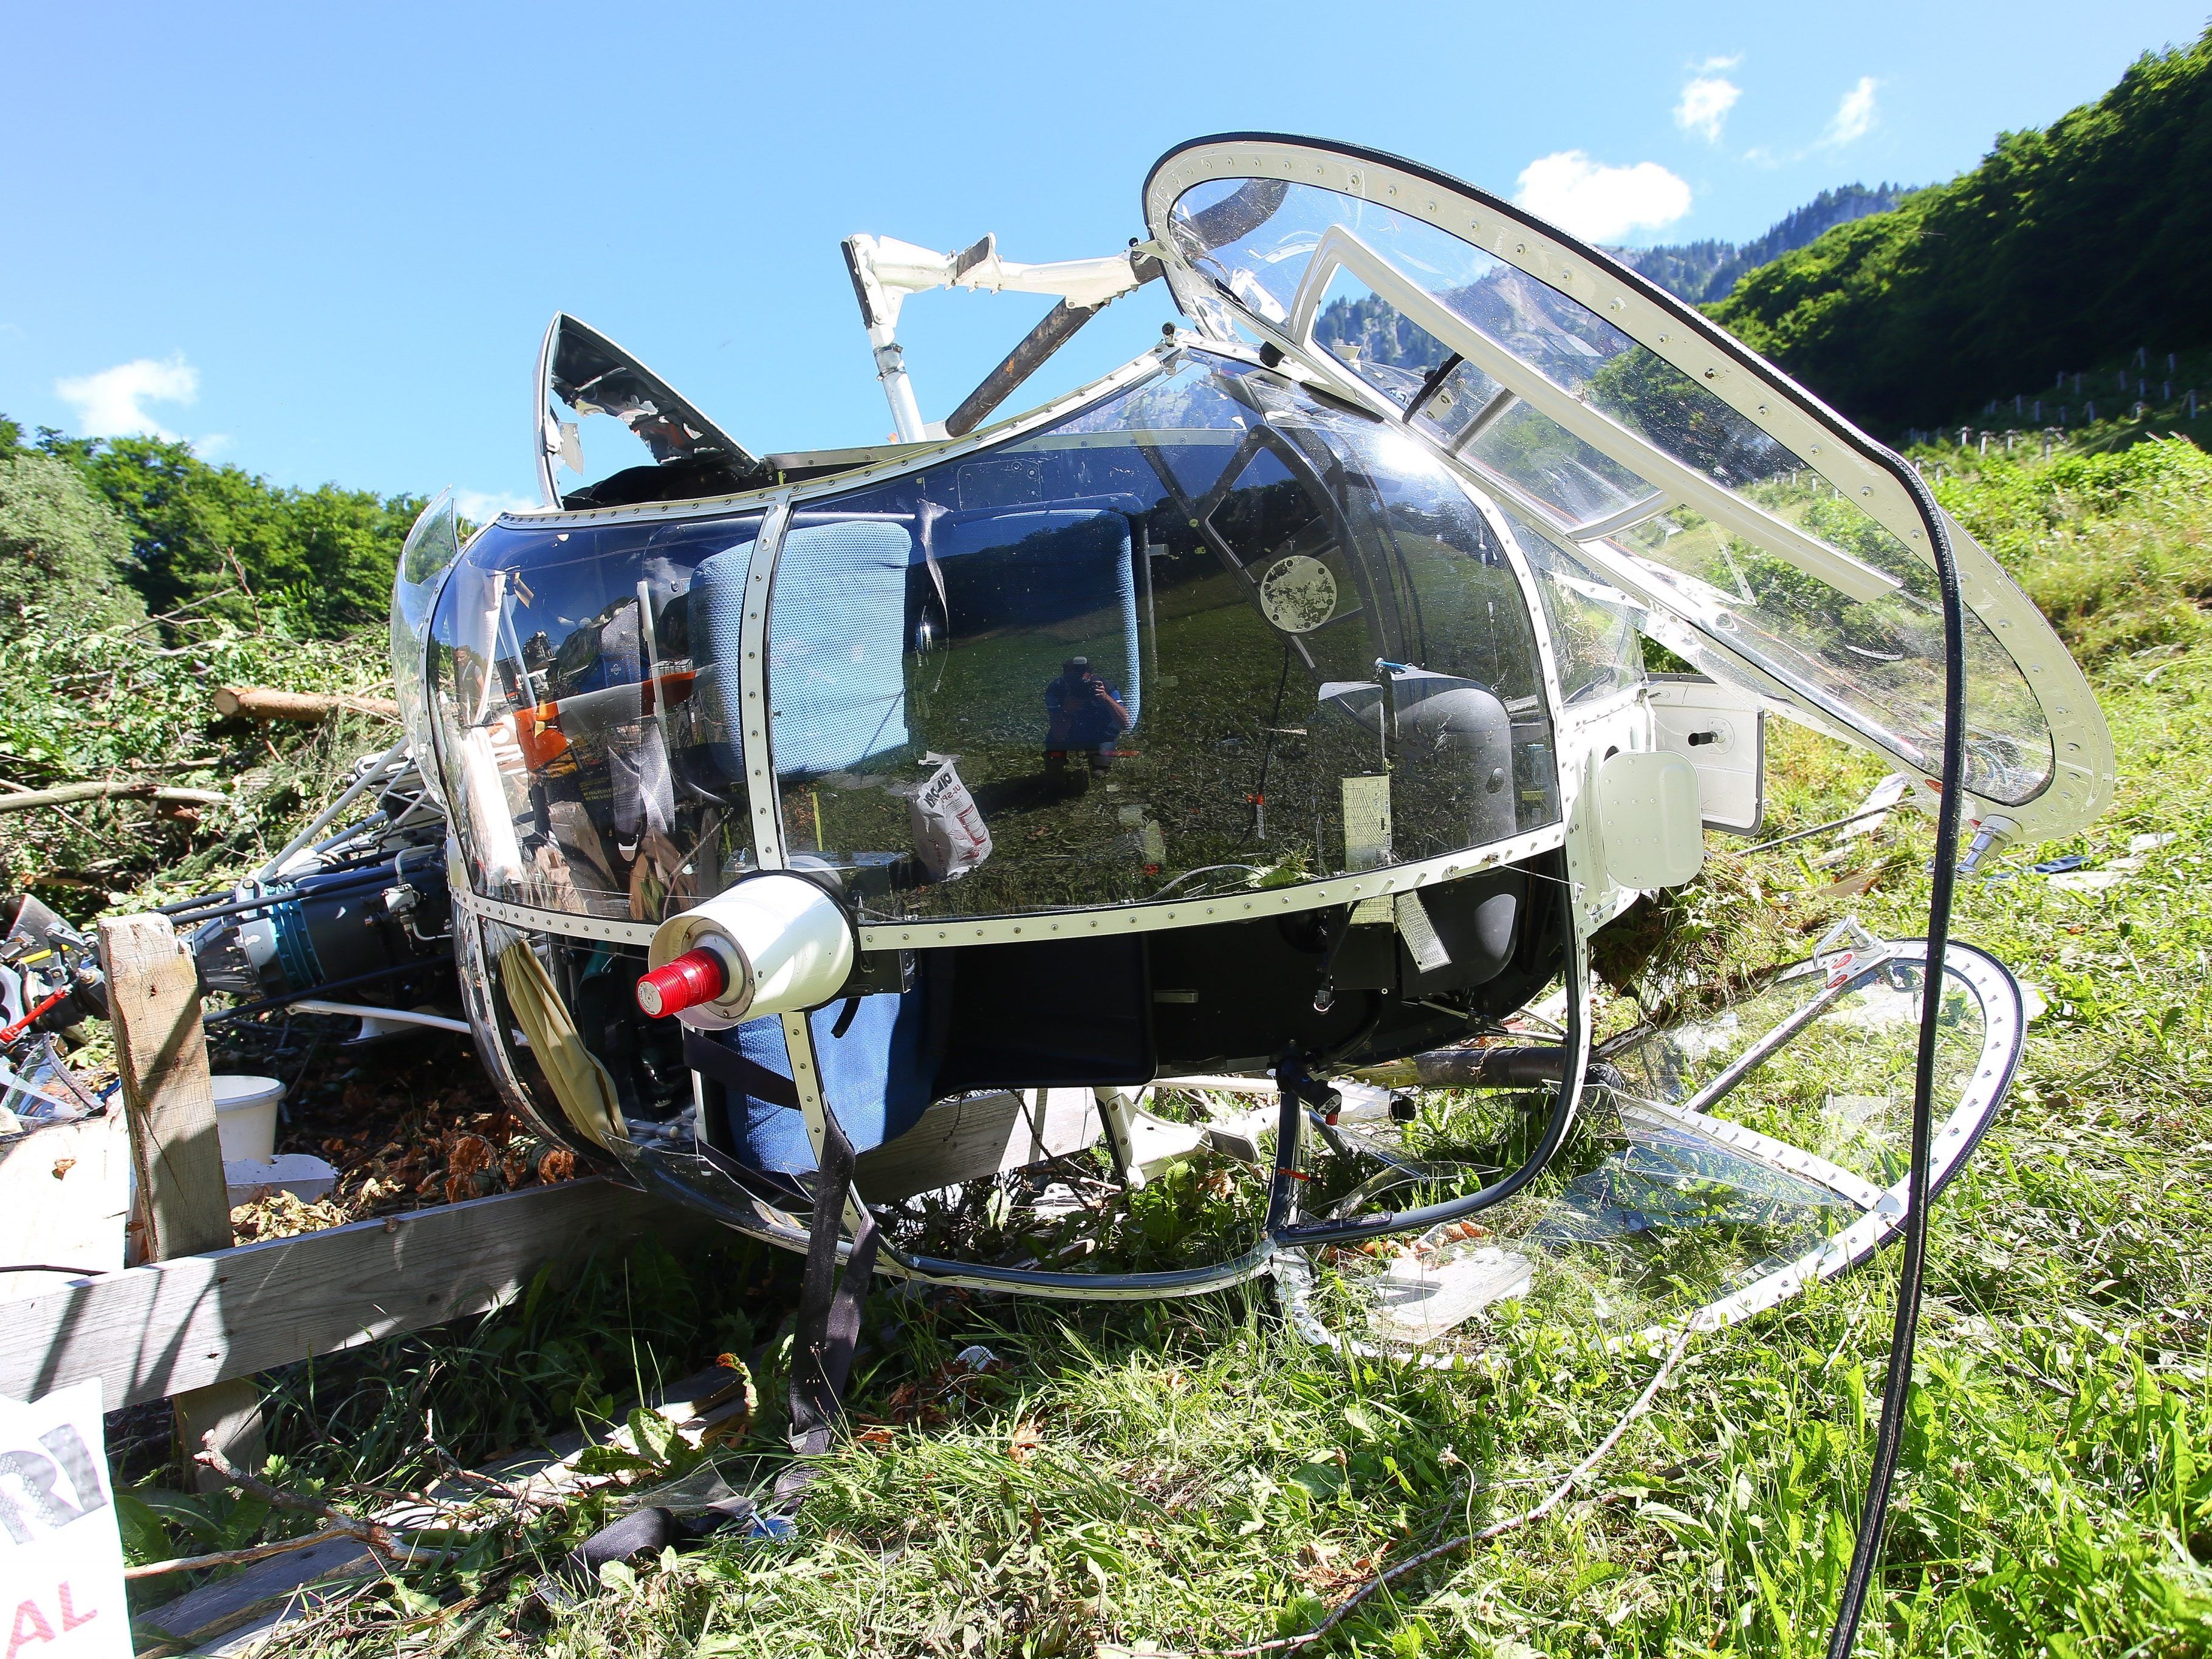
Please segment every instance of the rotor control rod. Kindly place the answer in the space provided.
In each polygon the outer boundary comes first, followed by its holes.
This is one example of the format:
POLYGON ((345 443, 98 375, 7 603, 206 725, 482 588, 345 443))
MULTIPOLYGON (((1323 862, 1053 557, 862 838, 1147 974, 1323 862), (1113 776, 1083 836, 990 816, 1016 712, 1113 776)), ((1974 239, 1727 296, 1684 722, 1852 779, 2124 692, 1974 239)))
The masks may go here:
POLYGON ((899 441, 911 442, 969 431, 1097 310, 1160 272, 1157 257, 1146 246, 1092 258, 1029 264, 1001 259, 991 234, 958 252, 942 252, 891 238, 860 234, 845 238, 842 248, 899 441), (1051 295, 1063 301, 963 405, 954 423, 926 423, 920 414, 896 331, 902 301, 908 295, 943 288, 1051 295))

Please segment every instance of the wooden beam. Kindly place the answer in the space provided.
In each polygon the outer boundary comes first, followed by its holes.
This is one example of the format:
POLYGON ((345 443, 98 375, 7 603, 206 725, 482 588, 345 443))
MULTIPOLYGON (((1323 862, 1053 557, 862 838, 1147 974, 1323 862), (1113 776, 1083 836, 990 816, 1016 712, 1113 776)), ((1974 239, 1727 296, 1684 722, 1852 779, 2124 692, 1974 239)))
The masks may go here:
POLYGON ((513 1297, 544 1265, 649 1235, 672 1241, 712 1234, 712 1223, 598 1177, 449 1205, 214 1253, 155 1262, 9 1304, 9 1338, 0 1345, 0 1395, 27 1400, 89 1376, 101 1377, 106 1409, 141 1403, 485 1310, 513 1297))
MULTIPOLYGON (((228 1249, 234 1242, 195 965, 181 951, 171 921, 152 913, 101 921, 98 931, 138 1193, 142 1255, 165 1260, 228 1249)), ((179 1394, 173 1406, 178 1440, 189 1455, 207 1438, 236 1465, 257 1469, 265 1459, 259 1390, 250 1380, 236 1379, 179 1394)), ((220 1487, 222 1476, 195 1465, 195 1480, 204 1491, 220 1487)))
POLYGON ((228 1249, 233 1240, 195 966, 180 951, 173 924, 166 915, 147 914, 103 920, 98 925, 100 951, 107 982, 118 1065, 131 1129, 143 1229, 141 1255, 155 1260, 228 1249))

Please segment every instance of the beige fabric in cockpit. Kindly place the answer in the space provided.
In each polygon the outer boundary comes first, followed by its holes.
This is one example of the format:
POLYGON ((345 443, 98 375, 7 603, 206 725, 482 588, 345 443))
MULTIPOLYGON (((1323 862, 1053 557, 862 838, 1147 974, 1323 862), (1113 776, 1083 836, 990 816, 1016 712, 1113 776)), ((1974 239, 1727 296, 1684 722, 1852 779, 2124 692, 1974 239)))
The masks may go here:
POLYGON ((501 952, 498 959, 507 1000, 528 1038, 531 1054, 538 1060, 573 1127, 605 1151, 629 1139, 611 1074, 586 1048, 556 989, 527 941, 518 939, 501 952))

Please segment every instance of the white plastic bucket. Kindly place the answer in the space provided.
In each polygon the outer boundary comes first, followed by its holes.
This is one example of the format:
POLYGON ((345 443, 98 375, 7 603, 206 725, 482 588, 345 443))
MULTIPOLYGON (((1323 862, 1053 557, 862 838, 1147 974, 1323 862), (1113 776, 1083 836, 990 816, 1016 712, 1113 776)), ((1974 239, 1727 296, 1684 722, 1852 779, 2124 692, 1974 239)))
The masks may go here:
POLYGON ((285 1089, 279 1079, 250 1075, 216 1075, 211 1078, 222 1155, 225 1162, 239 1160, 267 1163, 273 1158, 277 1113, 285 1089))

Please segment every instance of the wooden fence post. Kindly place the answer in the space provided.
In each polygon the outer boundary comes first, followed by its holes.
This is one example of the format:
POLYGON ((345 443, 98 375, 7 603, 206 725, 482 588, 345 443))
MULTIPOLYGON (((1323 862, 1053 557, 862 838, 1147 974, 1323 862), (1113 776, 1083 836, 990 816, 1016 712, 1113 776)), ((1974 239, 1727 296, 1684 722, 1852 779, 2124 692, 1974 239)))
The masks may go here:
MULTIPOLYGON (((229 1249, 234 1243, 195 966, 182 952, 171 921, 157 913, 103 920, 98 930, 138 1190, 136 1207, 143 1259, 160 1260, 229 1249)), ((178 1395, 174 1402, 178 1433, 188 1457, 198 1449, 203 1434, 214 1432, 218 1445, 234 1462, 254 1468, 263 1460, 259 1392, 251 1378, 240 1377, 178 1395)), ((202 1486, 221 1485, 221 1477, 204 1468, 198 1474, 202 1486)))

